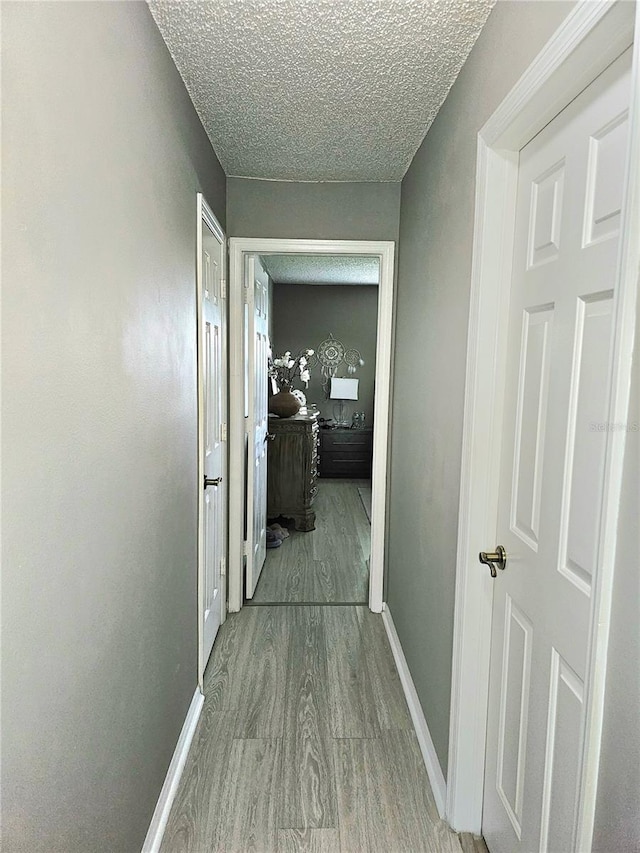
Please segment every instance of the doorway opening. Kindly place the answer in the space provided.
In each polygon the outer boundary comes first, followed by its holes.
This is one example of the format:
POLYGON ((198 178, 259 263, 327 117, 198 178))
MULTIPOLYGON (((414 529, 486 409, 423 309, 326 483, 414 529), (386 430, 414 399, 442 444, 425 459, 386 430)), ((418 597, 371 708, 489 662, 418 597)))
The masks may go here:
POLYGON ((231 375, 230 455, 232 470, 247 472, 232 483, 229 582, 229 610, 238 611, 244 603, 368 604, 375 613, 382 610, 387 484, 387 460, 392 332, 394 243, 387 242, 230 239, 231 375), (291 416, 268 414, 268 397, 288 388, 287 379, 302 408, 291 416))
POLYGON ((371 541, 372 472, 378 295, 380 268, 379 258, 299 255, 271 255, 255 258, 255 273, 268 281, 268 333, 270 345, 269 410, 267 441, 266 547, 247 575, 244 604, 368 604, 371 541), (282 390, 290 385, 300 408, 292 417, 281 410, 282 404, 296 406, 282 390))

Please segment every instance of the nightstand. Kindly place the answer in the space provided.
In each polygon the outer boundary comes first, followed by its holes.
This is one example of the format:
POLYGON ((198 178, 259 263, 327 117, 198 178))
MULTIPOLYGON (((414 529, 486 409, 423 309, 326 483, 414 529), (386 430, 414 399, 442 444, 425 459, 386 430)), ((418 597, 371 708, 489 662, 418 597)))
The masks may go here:
POLYGON ((373 431, 370 427, 363 429, 337 428, 320 430, 320 477, 330 477, 371 478, 373 443, 373 431))

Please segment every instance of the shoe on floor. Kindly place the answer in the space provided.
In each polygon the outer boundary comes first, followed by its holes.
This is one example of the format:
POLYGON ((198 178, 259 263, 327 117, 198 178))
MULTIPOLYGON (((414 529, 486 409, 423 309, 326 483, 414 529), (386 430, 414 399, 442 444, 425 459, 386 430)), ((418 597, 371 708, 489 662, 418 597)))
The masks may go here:
POLYGON ((280 534, 280 538, 283 539, 288 538, 290 535, 288 528, 283 527, 278 523, 270 525, 270 529, 276 533, 280 534))
POLYGON ((282 540, 276 533, 269 529, 267 529, 266 534, 266 545, 267 549, 280 547, 282 540))

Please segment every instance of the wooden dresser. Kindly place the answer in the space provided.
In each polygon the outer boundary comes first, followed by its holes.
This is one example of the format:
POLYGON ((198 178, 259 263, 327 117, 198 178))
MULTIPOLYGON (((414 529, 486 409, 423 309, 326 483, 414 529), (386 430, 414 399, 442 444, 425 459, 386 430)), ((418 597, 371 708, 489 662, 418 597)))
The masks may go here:
POLYGON ((312 507, 317 490, 318 426, 318 412, 311 414, 300 414, 287 418, 269 417, 268 469, 267 480, 267 518, 284 517, 294 519, 296 530, 309 531, 315 529, 315 513, 312 507))
POLYGON ((371 427, 362 429, 336 428, 320 429, 320 477, 326 477, 371 478, 373 443, 373 431, 371 427))

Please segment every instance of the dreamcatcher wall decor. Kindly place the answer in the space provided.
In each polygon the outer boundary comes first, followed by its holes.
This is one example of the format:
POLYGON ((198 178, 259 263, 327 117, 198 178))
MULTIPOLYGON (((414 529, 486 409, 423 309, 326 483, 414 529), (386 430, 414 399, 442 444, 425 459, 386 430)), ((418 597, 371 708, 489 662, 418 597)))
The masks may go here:
POLYGON ((321 364, 322 383, 326 398, 329 398, 331 379, 335 377, 341 365, 346 363, 348 375, 353 375, 359 366, 363 366, 364 362, 359 351, 353 348, 348 349, 330 333, 328 338, 321 342, 316 352, 317 363, 321 364))

